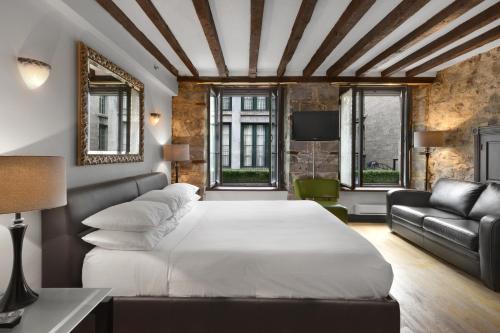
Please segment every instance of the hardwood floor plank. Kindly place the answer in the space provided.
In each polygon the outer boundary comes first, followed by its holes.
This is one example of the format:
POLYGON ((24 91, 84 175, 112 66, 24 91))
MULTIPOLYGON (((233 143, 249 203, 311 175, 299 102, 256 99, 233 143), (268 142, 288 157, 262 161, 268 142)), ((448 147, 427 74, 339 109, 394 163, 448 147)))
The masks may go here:
POLYGON ((394 281, 390 293, 400 302, 401 314, 401 332, 449 332, 486 333, 500 332, 500 294, 485 287, 480 280, 469 275, 392 233, 385 224, 369 223, 350 223, 349 225, 372 243, 392 266, 394 273, 394 281))

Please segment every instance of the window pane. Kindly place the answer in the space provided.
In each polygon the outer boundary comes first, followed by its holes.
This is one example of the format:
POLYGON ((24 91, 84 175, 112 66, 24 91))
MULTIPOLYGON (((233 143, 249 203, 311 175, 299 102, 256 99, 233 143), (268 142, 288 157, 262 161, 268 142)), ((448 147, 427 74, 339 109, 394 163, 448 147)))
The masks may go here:
POLYGON ((256 166, 259 167, 264 167, 265 165, 265 129, 264 125, 256 125, 256 166))
POLYGON ((244 96, 243 99, 243 110, 249 111, 247 110, 253 110, 253 97, 249 96, 244 96))
POLYGON ((399 160, 401 153, 401 100, 399 95, 387 93, 372 93, 366 92, 364 99, 364 147, 363 184, 385 184, 398 185, 400 181, 399 160))
POLYGON ((267 108, 266 104, 267 98, 264 96, 259 96, 257 97, 256 98, 256 109, 259 110, 266 110, 267 108))
POLYGON ((222 161, 223 167, 230 167, 230 124, 223 124, 222 133, 222 161))
POLYGON ((347 185, 348 187, 352 187, 352 142, 353 138, 352 127, 352 90, 350 89, 345 93, 341 95, 341 127, 340 125, 341 136, 340 145, 341 143, 340 174, 340 179, 341 183, 347 185))
POLYGON ((210 114, 209 118, 210 124, 210 168, 209 166, 210 173, 209 178, 210 176, 210 186, 214 186, 216 179, 216 161, 217 157, 216 152, 216 112, 215 108, 216 104, 216 98, 213 94, 210 97, 210 114))
POLYGON ((252 166, 252 162, 253 140, 253 126, 251 125, 245 125, 244 128, 243 139, 244 137, 243 161, 243 165, 246 167, 250 167, 252 166))
POLYGON ((222 102, 222 109, 226 111, 228 111, 232 109, 231 104, 231 97, 227 96, 224 96, 222 102))

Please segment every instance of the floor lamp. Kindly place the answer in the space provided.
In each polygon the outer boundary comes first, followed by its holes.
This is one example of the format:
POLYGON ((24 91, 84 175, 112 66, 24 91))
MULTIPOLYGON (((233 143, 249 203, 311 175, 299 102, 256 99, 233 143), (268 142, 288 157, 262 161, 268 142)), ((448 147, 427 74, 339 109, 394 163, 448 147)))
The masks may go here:
POLYGON ((443 147, 445 144, 445 135, 446 131, 415 131, 413 139, 413 146, 416 148, 425 148, 425 151, 421 154, 424 154, 426 159, 425 166, 425 191, 429 191, 429 160, 431 152, 431 148, 436 147, 443 147))
POLYGON ((189 144, 167 144, 163 146, 163 154, 164 160, 174 162, 175 172, 175 182, 178 183, 179 181, 179 162, 184 161, 189 161, 190 159, 189 144))
POLYGON ((22 264, 22 255, 23 241, 27 226, 21 216, 21 212, 45 209, 58 207, 66 204, 66 186, 65 163, 63 157, 49 156, 0 156, 0 214, 12 213, 16 215, 9 228, 13 245, 13 262, 10 280, 6 290, 0 300, 0 328, 11 328, 19 323, 25 307, 38 300, 38 295, 30 288, 25 279, 22 264))

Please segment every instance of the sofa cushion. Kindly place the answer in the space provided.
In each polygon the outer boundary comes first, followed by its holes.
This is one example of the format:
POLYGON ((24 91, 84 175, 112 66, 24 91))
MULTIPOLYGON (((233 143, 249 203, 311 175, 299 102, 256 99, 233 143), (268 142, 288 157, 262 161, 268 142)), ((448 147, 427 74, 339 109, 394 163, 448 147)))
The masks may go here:
POLYGON ((490 215, 500 215, 500 184, 490 183, 487 187, 481 194, 469 213, 469 217, 475 220, 480 220, 483 216, 490 215))
POLYGON ((399 205, 393 205, 391 211, 392 217, 401 222, 406 222, 417 226, 422 227, 424 217, 430 216, 453 219, 460 219, 463 217, 430 207, 419 207, 399 205))
POLYGON ((440 179, 434 186, 429 202, 432 207, 443 210, 466 217, 469 213, 474 204, 481 193, 484 189, 486 185, 479 183, 446 179, 440 179))
POLYGON ((466 219, 448 219, 436 217, 425 217, 423 223, 424 230, 431 233, 446 239, 454 243, 473 251, 478 251, 479 237, 479 222, 474 220, 466 219))

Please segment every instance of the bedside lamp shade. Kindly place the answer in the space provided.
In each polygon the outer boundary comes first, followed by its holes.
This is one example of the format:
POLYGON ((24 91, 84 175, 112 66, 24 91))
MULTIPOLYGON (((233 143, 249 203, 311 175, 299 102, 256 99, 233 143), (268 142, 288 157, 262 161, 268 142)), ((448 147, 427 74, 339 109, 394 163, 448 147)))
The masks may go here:
POLYGON ((446 131, 418 131, 414 133, 414 147, 422 147, 426 148, 435 147, 441 147, 445 146, 445 135, 446 131))
POLYGON ((189 144, 167 144, 163 146, 163 150, 164 160, 177 162, 178 161, 190 161, 189 144))
POLYGON ((66 186, 65 163, 64 158, 53 156, 0 156, 0 214, 11 213, 16 213, 57 207, 66 205, 66 186))

